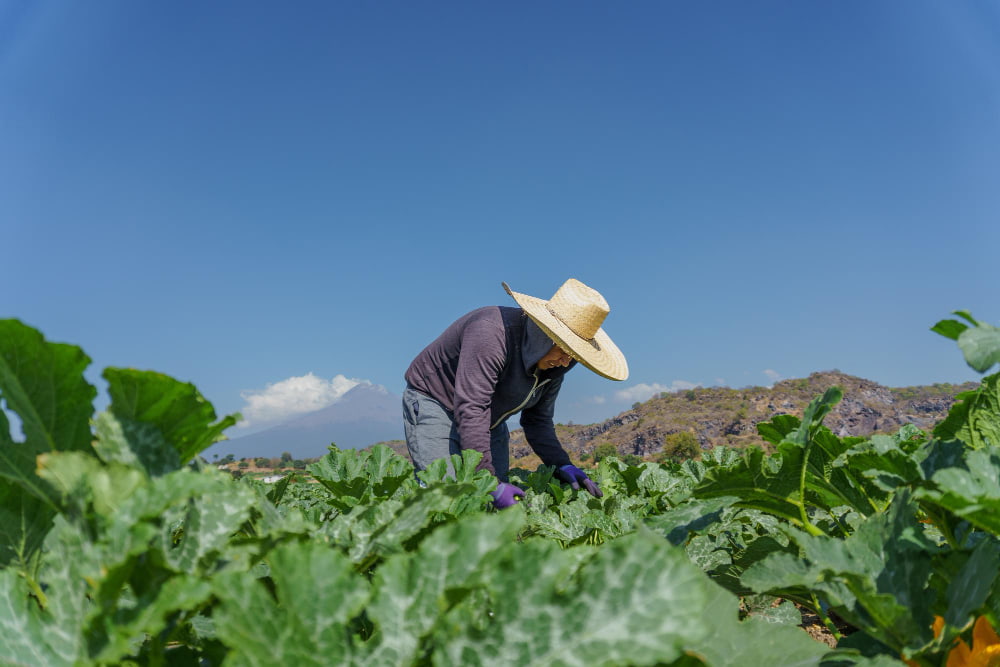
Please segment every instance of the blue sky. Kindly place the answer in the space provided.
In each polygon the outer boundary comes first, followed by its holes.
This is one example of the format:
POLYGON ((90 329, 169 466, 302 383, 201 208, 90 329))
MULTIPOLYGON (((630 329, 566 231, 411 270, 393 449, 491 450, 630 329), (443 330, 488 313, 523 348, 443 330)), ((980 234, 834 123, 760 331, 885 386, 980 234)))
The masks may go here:
POLYGON ((269 402, 274 412, 333 398, 351 381, 367 380, 399 394, 410 359, 458 315, 483 304, 514 305, 499 284, 546 299, 570 276, 601 290, 613 309, 604 327, 629 358, 631 378, 616 384, 579 368, 566 380, 556 419, 583 423, 606 419, 656 391, 702 384, 755 385, 834 368, 893 386, 975 379, 953 344, 927 329, 956 308, 1000 325, 996 255, 1000 242, 1000 6, 991 2, 807 2, 519 3, 445 2, 147 3, 142 2, 0 1, 0 317, 18 317, 54 340, 80 344, 95 361, 88 375, 103 391, 100 370, 109 365, 155 369, 196 384, 222 414, 269 402))

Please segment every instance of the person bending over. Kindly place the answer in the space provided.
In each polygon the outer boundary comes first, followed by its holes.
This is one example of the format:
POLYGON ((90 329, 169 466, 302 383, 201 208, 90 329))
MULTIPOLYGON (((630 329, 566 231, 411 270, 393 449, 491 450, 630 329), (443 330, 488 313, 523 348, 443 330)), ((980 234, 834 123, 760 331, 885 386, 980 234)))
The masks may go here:
MULTIPOLYGON (((479 467, 496 475, 499 484, 492 494, 496 508, 511 507, 525 492, 508 481, 509 459, 509 432, 505 421, 520 411, 520 422, 529 445, 545 464, 556 467, 556 477, 578 490, 582 486, 595 497, 603 496, 596 483, 573 464, 557 438, 553 421, 555 403, 566 373, 579 363, 603 377, 619 381, 629 377, 626 358, 601 327, 610 309, 602 294, 575 279, 568 279, 548 301, 512 291, 506 283, 501 284, 519 307, 493 306, 478 308, 460 317, 416 356, 405 373, 406 388, 403 394, 404 432, 409 453, 417 471, 424 470, 433 461, 471 448, 483 454, 479 467)), ((449 472, 454 473, 449 459, 449 472)))

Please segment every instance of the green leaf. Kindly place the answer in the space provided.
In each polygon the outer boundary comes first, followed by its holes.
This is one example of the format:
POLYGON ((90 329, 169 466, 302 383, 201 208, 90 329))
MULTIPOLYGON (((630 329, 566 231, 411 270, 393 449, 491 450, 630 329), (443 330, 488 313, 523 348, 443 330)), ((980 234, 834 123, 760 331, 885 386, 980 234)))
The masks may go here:
POLYGON ((93 411, 92 403, 97 390, 84 379, 83 372, 91 361, 78 346, 47 342, 38 331, 15 320, 0 320, 0 394, 9 408, 20 417, 28 448, 36 453, 51 451, 90 450, 91 435, 89 421, 93 411))
POLYGON ((286 543, 271 551, 267 558, 274 595, 263 581, 244 573, 225 573, 213 579, 215 593, 221 601, 213 616, 217 634, 231 650, 225 661, 228 666, 257 665, 264 667, 275 665, 337 665, 350 663, 355 652, 349 622, 360 613, 369 596, 369 584, 355 572, 352 563, 334 549, 317 543, 286 543))
POLYGON ((887 499, 887 495, 902 485, 910 484, 923 478, 920 464, 919 451, 908 451, 909 442, 902 439, 910 432, 901 430, 896 436, 876 435, 867 440, 855 445, 834 460, 833 465, 851 470, 873 481, 882 493, 869 489, 868 492, 879 500, 887 499))
POLYGON ((973 326, 980 326, 980 323, 975 319, 973 317, 969 311, 965 310, 956 310, 952 313, 959 316, 964 319, 968 322, 973 326))
POLYGON ((972 620, 972 614, 984 604, 998 576, 997 564, 1000 560, 1000 544, 993 540, 983 540, 973 551, 965 565, 952 579, 947 588, 946 595, 948 607, 944 617, 947 624, 958 629, 966 627, 972 620))
POLYGON ((1000 362, 1000 329, 986 324, 980 324, 976 327, 969 328, 962 332, 958 338, 958 343, 969 366, 981 373, 986 372, 995 364, 1000 362))
POLYGON ((758 432, 764 440, 768 441, 773 445, 778 445, 785 437, 794 432, 800 427, 801 421, 799 418, 792 415, 777 415, 768 422, 761 422, 757 424, 758 432))
POLYGON ((812 536, 796 530, 789 530, 802 550, 802 559, 796 559, 786 554, 775 554, 750 567, 743 577, 743 583, 756 592, 783 596, 786 590, 815 592, 832 605, 835 611, 849 622, 898 652, 906 648, 919 648, 931 641, 932 606, 937 592, 929 585, 932 556, 939 548, 926 538, 916 516, 916 505, 907 489, 896 496, 886 512, 873 515, 860 524, 853 534, 842 540, 821 536, 812 536))
POLYGON ((799 489, 799 474, 802 463, 802 449, 793 449, 779 457, 768 457, 760 448, 750 447, 745 451, 743 459, 732 467, 709 469, 704 480, 695 490, 695 498, 710 498, 732 496, 739 497, 739 505, 767 512, 794 522, 800 522, 800 508, 796 502, 799 489))
MULTIPOLYGON (((97 390, 83 378, 83 372, 91 360, 76 346, 47 342, 39 332, 15 320, 0 320, 0 396, 11 410, 19 416, 25 437, 25 442, 15 442, 11 439, 8 420, 0 410, 0 476, 17 484, 27 493, 55 510, 55 503, 50 490, 34 473, 36 455, 54 451, 90 451, 91 438, 89 420, 93 411, 92 402, 97 390)), ((32 503, 23 502, 22 507, 28 507, 32 503)), ((7 496, 12 498, 13 490, 7 496)))
MULTIPOLYGON (((221 535, 234 526, 233 532, 239 528, 238 520, 244 518, 255 496, 249 488, 234 484, 230 476, 211 468, 199 472, 186 468, 158 478, 140 487, 120 504, 118 509, 106 517, 107 527, 102 537, 110 552, 123 554, 142 553, 154 544, 162 551, 161 560, 169 560, 183 570, 202 554, 217 548, 221 542, 221 535), (177 521, 180 528, 184 528, 182 522, 189 507, 202 499, 208 499, 209 511, 220 512, 218 517, 208 517, 205 523, 193 524, 178 535, 176 545, 171 530, 171 521, 177 521), (189 539, 199 543, 182 544, 189 539), (175 554, 169 554, 175 548, 182 549, 175 554), (224 516, 231 512, 235 515, 231 518, 224 516)), ((199 522, 201 517, 195 517, 192 521, 199 522)))
POLYGON ((663 534, 672 545, 682 545, 687 541, 690 533, 703 530, 712 524, 720 521, 722 510, 734 504, 739 499, 734 496, 724 496, 705 500, 693 500, 645 521, 647 527, 659 534, 663 534))
MULTIPOLYGON (((118 419, 127 438, 139 433, 144 440, 150 437, 147 432, 128 423, 140 422, 154 426, 176 452, 182 464, 186 464, 210 445, 224 438, 222 432, 237 422, 239 415, 230 415, 214 423, 216 415, 213 407, 192 384, 181 382, 161 373, 108 367, 102 375, 108 382, 111 399, 110 412, 118 419)), ((144 441, 130 444, 138 459, 143 460, 139 453, 148 445, 144 441)))
POLYGON ((961 393, 956 396, 957 401, 951 408, 947 417, 934 428, 933 435, 941 440, 959 440, 974 448, 979 448, 989 444, 1000 447, 1000 373, 985 377, 977 390, 961 393))
POLYGON ((213 558, 224 551, 232 535, 237 532, 248 518, 257 496, 249 488, 235 484, 215 486, 184 504, 166 513, 166 518, 182 519, 180 535, 176 535, 170 522, 165 522, 161 534, 161 546, 166 564, 177 572, 194 573, 211 571, 215 564, 213 558))
POLYGON ((176 613, 196 609, 211 597, 213 587, 209 581, 193 577, 179 576, 170 579, 136 599, 133 606, 117 608, 113 613, 100 615, 95 618, 90 632, 92 637, 100 637, 91 641, 90 649, 96 660, 108 663, 120 664, 121 660, 132 653, 136 638, 146 635, 155 636, 167 628, 176 613))
POLYGON ((743 604, 749 616, 761 619, 773 624, 797 626, 802 623, 802 616, 797 607, 790 601, 781 601, 773 596, 765 595, 750 595, 743 598, 743 604))
POLYGON ((138 470, 119 464, 103 465, 93 456, 80 452, 58 452, 49 454, 41 454, 38 458, 38 475, 47 481, 60 497, 60 506, 74 516, 81 516, 87 513, 87 508, 91 503, 98 514, 109 516, 118 511, 127 498, 138 488, 145 483, 145 477, 138 470))
POLYGON ((407 550, 443 519, 456 500, 469 495, 473 488, 469 484, 440 484, 429 488, 418 488, 416 492, 404 500, 389 499, 366 506, 358 506, 323 526, 323 533, 334 543, 342 546, 351 560, 362 565, 370 565, 387 556, 407 550))
POLYGON ((315 463, 307 466, 308 472, 331 493, 330 504, 345 511, 359 504, 367 504, 392 497, 405 487, 406 482, 413 479, 413 469, 411 464, 384 445, 377 445, 369 451, 343 450, 331 446, 330 451, 315 463))
POLYGON ((989 447, 982 449, 969 451, 966 460, 967 467, 951 467, 938 470, 931 479, 934 484, 934 488, 921 488, 916 491, 916 497, 924 503, 932 503, 950 511, 981 529, 1000 536, 1000 447, 989 447))
POLYGON ((768 459, 758 448, 749 448, 741 461, 735 465, 708 470, 701 484, 694 489, 694 497, 705 498, 731 495, 738 497, 740 506, 761 510, 783 517, 815 534, 821 532, 809 519, 806 505, 812 505, 829 512, 836 506, 847 505, 864 516, 876 511, 870 495, 872 485, 849 470, 834 468, 833 462, 848 449, 853 440, 840 440, 821 424, 823 419, 844 394, 839 387, 830 387, 823 395, 810 402, 801 421, 791 418, 780 419, 760 429, 764 437, 777 441, 777 453, 768 459))
POLYGON ((0 653, 5 664, 29 666, 42 665, 52 667, 79 665, 87 655, 82 630, 87 605, 85 581, 72 578, 67 564, 60 568, 50 572, 47 581, 47 608, 41 609, 36 599, 30 596, 24 580, 12 569, 0 570, 0 653))
POLYGON ((168 442, 159 428, 153 424, 126 419, 120 419, 110 412, 106 411, 99 414, 95 420, 96 432, 94 447, 99 457, 106 462, 118 462, 141 469, 151 476, 159 476, 180 468, 180 458, 176 449, 168 442))
POLYGON ((484 593, 471 595, 449 611, 436 638, 435 664, 609 665, 670 663, 683 655, 685 645, 709 636, 713 628, 698 611, 704 608, 712 584, 680 551, 646 530, 611 541, 595 551, 584 551, 585 561, 575 557, 579 548, 562 551, 552 542, 534 541, 509 546, 492 567, 482 570, 484 593))
MULTIPOLYGON (((15 462, 8 459, 7 475, 0 478, 0 567, 15 564, 22 570, 29 570, 29 563, 38 552, 56 514, 55 502, 50 489, 33 473, 34 461, 30 459, 15 462), (30 493, 24 488, 24 484, 37 491, 30 493), (10 476, 16 470, 17 475, 10 476)), ((23 449, 23 445, 15 445, 9 436, 9 425, 4 414, 0 409, 0 452, 11 452, 15 447, 23 449)))
POLYGON ((376 626, 365 660, 367 664, 416 664, 442 613, 466 597, 482 569, 491 565, 483 560, 513 542, 524 523, 523 512, 513 509, 500 513, 475 517, 440 528, 422 542, 418 550, 393 556, 378 568, 373 583, 374 595, 365 612, 376 626))
POLYGON ((51 527, 56 512, 50 505, 27 493, 21 487, 0 478, 0 567, 15 565, 23 570, 29 569, 29 563, 39 551, 45 538, 51 527))
POLYGON ((481 481, 486 480, 490 482, 489 491, 496 487, 496 480, 488 471, 477 468, 483 454, 475 450, 467 449, 462 451, 460 455, 454 454, 448 457, 435 460, 424 470, 416 475, 426 484, 455 481, 482 486, 481 481))
POLYGON ((931 330, 950 339, 957 341, 961 333, 969 328, 967 325, 956 320, 949 319, 947 320, 941 320, 932 327, 931 330))
POLYGON ((715 667, 742 667, 752 665, 780 665, 784 667, 806 667, 819 665, 829 648, 812 639, 798 627, 793 618, 799 614, 792 603, 786 602, 770 615, 752 617, 741 623, 738 618, 738 600, 730 593, 714 585, 710 590, 708 600, 700 615, 713 626, 709 636, 699 641, 685 641, 685 651, 701 658, 705 664, 715 667), (781 613, 782 617, 776 617, 774 613, 781 613))

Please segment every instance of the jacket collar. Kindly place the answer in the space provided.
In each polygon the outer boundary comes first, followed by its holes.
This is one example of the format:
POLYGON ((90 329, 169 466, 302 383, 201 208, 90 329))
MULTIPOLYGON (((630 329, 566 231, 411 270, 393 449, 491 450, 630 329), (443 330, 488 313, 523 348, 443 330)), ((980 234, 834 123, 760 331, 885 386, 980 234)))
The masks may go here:
MULTIPOLYGON (((525 373, 530 375, 540 359, 549 351, 554 343, 550 337, 542 331, 531 318, 524 315, 525 322, 522 341, 522 359, 525 373)), ((544 371, 550 375, 563 374, 578 363, 574 360, 567 366, 544 371)))

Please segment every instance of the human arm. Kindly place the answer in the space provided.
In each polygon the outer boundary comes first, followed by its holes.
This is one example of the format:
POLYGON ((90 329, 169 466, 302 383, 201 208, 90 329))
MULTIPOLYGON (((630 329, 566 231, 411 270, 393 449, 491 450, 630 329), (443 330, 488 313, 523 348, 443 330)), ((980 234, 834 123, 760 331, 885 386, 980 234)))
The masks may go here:
POLYGON ((454 419, 458 430, 461 448, 479 451, 483 456, 477 469, 484 469, 495 474, 490 443, 491 407, 497 380, 506 360, 506 341, 503 327, 486 318, 468 324, 463 332, 455 379, 454 419))
POLYGON ((521 422, 528 443, 545 464, 556 466, 555 476, 562 481, 569 484, 575 489, 579 489, 581 484, 593 496, 599 498, 604 495, 598 486, 588 475, 571 463, 570 459, 556 436, 553 419, 555 401, 562 383, 562 376, 553 379, 546 385, 547 390, 536 405, 522 413, 521 422))
POLYGON ((523 410, 520 417, 520 423, 524 431, 525 437, 530 447, 537 454, 544 464, 559 467, 570 464, 571 460, 559 441, 555 431, 553 419, 555 403, 564 377, 560 374, 552 378, 543 387, 541 396, 535 404, 523 410))

